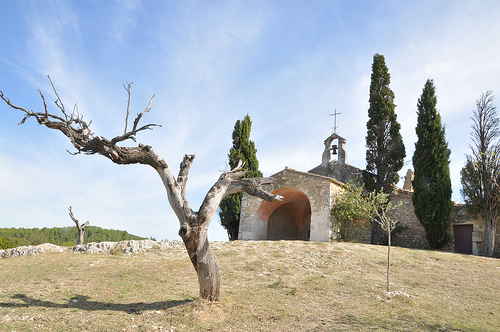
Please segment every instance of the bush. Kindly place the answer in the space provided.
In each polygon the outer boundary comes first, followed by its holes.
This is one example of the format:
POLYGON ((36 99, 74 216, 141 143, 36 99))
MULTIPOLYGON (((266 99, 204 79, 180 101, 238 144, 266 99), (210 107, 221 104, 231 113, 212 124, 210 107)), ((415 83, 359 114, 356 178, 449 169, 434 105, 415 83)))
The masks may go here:
POLYGON ((340 238, 345 241, 349 241, 358 236, 364 233, 364 229, 369 223, 366 217, 365 204, 364 189, 362 186, 358 187, 351 182, 346 184, 344 191, 336 196, 331 212, 331 215, 334 220, 333 227, 337 228, 340 238))
POLYGON ((371 225, 368 219, 345 219, 336 222, 335 224, 339 237, 344 241, 350 241, 357 240, 364 243, 365 238, 370 238, 371 225))
POLYGON ((7 238, 0 236, 0 249, 6 249, 13 248, 15 247, 15 243, 11 240, 7 238))

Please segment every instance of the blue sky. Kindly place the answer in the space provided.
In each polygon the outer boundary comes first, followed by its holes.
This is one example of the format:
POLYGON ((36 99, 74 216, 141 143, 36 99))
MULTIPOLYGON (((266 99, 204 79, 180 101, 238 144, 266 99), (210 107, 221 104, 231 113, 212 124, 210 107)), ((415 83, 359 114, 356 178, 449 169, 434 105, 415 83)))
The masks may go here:
MULTIPOLYGON (((256 145, 261 169, 266 177, 288 167, 306 171, 320 164, 324 139, 332 133, 333 120, 329 115, 337 109, 339 134, 347 139, 348 163, 365 168, 365 139, 371 66, 374 53, 384 54, 390 72, 398 116, 409 162, 402 171, 410 167, 415 144, 416 104, 426 80, 434 78, 440 111, 451 151, 451 172, 454 200, 461 201, 459 173, 469 152, 471 116, 477 98, 488 89, 500 94, 500 2, 495 1, 107 1, 0 1, 0 88, 15 104, 38 111, 43 105, 36 89, 41 89, 49 101, 55 100, 46 75, 50 75, 67 109, 76 106, 98 135, 110 138, 123 133, 127 96, 122 84, 132 82, 132 114, 141 112, 155 93, 152 110, 144 119, 144 123, 157 123, 163 126, 140 134, 137 141, 150 145, 165 159, 176 174, 183 155, 196 153, 187 188, 190 205, 196 210, 206 193, 226 166, 234 123, 249 113, 253 123, 251 137, 256 145)), ((139 165, 119 166, 100 156, 70 155, 66 150, 73 151, 71 144, 61 133, 38 126, 33 119, 18 127, 22 114, 0 103, 0 227, 48 227, 73 226, 66 209, 71 205, 76 218, 101 227, 126 230, 134 234, 161 239, 178 239, 178 222, 170 208, 160 178, 152 168, 139 165)), ((225 240, 228 236, 215 217, 208 236, 212 240, 225 240)))

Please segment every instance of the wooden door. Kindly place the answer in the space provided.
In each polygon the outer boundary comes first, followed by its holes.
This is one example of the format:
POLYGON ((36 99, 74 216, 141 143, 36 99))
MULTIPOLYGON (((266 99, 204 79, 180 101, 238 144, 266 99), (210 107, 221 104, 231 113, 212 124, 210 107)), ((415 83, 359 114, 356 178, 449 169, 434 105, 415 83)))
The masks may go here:
POLYGON ((472 254, 472 239, 473 225, 453 225, 454 234, 455 252, 460 253, 468 254, 472 254))

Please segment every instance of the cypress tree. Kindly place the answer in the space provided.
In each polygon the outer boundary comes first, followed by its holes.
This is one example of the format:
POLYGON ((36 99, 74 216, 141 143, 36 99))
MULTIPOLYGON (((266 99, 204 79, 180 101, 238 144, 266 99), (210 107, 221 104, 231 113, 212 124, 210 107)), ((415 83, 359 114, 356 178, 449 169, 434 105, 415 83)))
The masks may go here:
MULTIPOLYGON (((366 172, 364 172, 365 186, 368 190, 375 190, 378 192, 390 193, 392 190, 391 186, 399 181, 398 171, 403 167, 406 154, 405 149, 400 131, 400 125, 397 121, 397 116, 395 112, 394 93, 390 88, 390 75, 383 55, 375 54, 373 58, 369 100, 370 106, 368 112, 369 119, 367 123, 367 129, 366 144, 367 148, 366 155, 366 172)), ((372 243, 379 244, 381 240, 382 230, 378 224, 374 223, 372 238, 372 243)))
MULTIPOLYGON (((248 171, 243 178, 263 177, 259 169, 259 165, 256 154, 257 150, 253 141, 250 140, 251 122, 249 115, 247 114, 242 121, 238 120, 236 121, 232 135, 233 144, 228 154, 229 160, 229 165, 231 169, 235 168, 241 159, 245 164, 243 169, 248 171)), ((238 239, 240 216, 241 209, 242 193, 237 193, 228 196, 222 201, 219 207, 219 215, 221 224, 226 230, 230 241, 238 239)))
MULTIPOLYGON (((397 116, 395 112, 394 93, 390 88, 390 75, 383 55, 375 54, 372 68, 368 116, 366 143, 367 148, 366 155, 367 166, 366 170, 375 175, 375 182, 370 189, 375 189, 378 193, 381 189, 386 193, 391 193, 391 186, 399 181, 398 171, 403 167, 404 161, 406 154, 405 149, 400 132, 400 125, 397 121, 397 116)), ((366 184, 370 187, 370 183, 366 184)))
POLYGON ((449 166, 450 160, 450 152, 445 137, 445 129, 442 125, 440 115, 436 109, 437 99, 433 80, 427 80, 417 104, 418 119, 416 128, 417 140, 413 157, 414 176, 413 185, 414 189, 413 200, 416 216, 425 229, 427 237, 432 248, 442 248, 450 239, 449 229, 451 221, 452 206, 453 204, 451 199, 452 191, 449 166))

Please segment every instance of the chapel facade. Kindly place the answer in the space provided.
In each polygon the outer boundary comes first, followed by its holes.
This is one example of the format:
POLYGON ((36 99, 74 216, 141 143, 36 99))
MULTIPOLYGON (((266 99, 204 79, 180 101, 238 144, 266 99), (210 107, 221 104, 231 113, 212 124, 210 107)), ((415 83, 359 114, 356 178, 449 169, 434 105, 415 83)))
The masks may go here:
POLYGON ((332 227, 332 220, 330 214, 333 200, 339 191, 343 190, 344 183, 351 181, 362 184, 362 170, 347 164, 346 140, 334 132, 324 142, 325 147, 322 156, 322 163, 308 172, 298 171, 287 167, 283 170, 271 176, 276 181, 264 187, 267 191, 283 196, 283 202, 268 202, 243 193, 238 240, 289 240, 328 241, 332 238, 336 238, 336 233, 332 227))

